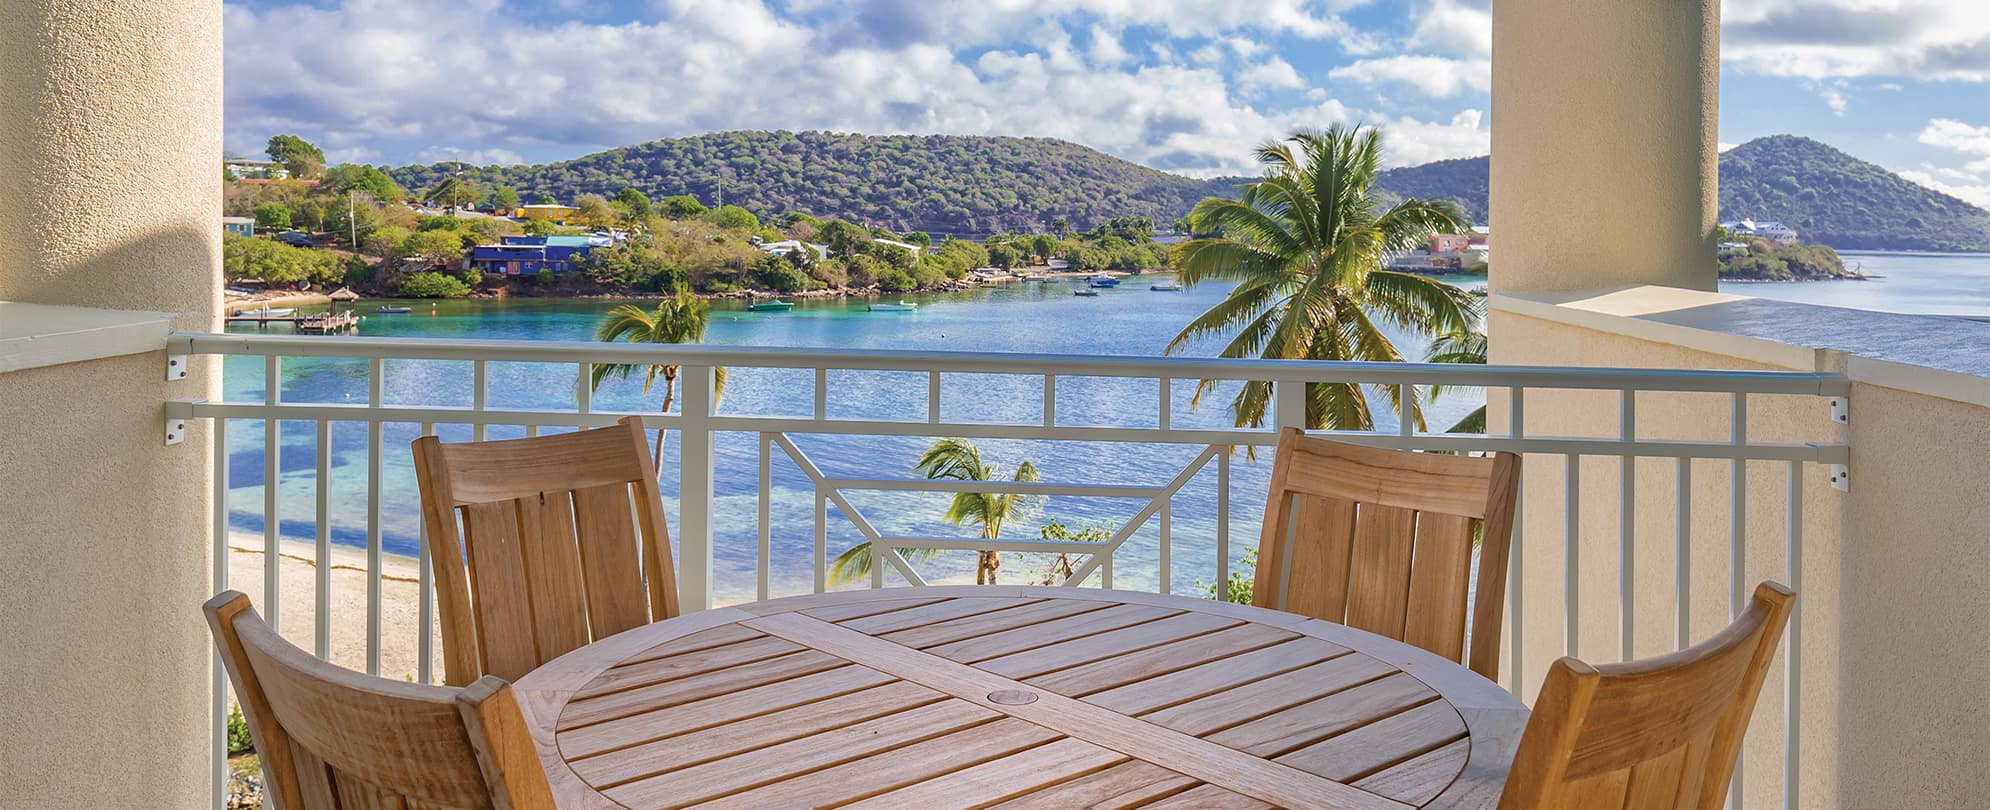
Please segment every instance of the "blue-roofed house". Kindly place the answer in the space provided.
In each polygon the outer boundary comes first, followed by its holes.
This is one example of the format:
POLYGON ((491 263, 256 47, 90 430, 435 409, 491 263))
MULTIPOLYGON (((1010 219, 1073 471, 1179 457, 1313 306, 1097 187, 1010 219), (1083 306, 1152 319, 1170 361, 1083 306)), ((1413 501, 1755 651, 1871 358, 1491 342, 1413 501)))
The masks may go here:
POLYGON ((480 272, 507 275, 535 275, 543 270, 562 274, 576 269, 576 262, 595 248, 611 246, 614 240, 605 237, 581 235, 573 236, 504 236, 499 244, 479 245, 472 249, 471 266, 480 272))

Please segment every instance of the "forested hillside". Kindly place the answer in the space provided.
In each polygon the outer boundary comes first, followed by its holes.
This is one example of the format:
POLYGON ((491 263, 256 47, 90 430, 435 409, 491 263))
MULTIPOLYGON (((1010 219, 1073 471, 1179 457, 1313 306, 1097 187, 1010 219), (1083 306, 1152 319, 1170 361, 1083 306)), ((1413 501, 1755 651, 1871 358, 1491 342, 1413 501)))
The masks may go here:
MULTIPOLYGON (((655 141, 546 165, 470 168, 465 176, 487 185, 513 187, 528 201, 545 194, 566 202, 585 192, 611 196, 628 186, 655 198, 689 194, 710 205, 721 199, 764 216, 799 211, 906 231, 973 234, 1043 230, 1060 217, 1075 229, 1087 229, 1116 216, 1145 216, 1165 225, 1206 196, 1231 192, 1232 182, 1192 179, 1148 168, 1069 142, 1043 138, 941 136, 870 136, 826 132, 734 131, 655 141)), ((392 177, 410 189, 422 189, 463 167, 460 163, 394 168, 392 177)))

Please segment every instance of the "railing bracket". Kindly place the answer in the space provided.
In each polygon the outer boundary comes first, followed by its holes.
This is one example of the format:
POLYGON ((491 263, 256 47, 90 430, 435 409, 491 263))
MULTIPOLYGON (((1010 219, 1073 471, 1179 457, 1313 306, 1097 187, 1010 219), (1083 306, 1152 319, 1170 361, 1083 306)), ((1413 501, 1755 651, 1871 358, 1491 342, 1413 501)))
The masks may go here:
POLYGON ((169 446, 181 444, 184 440, 188 424, 184 418, 169 416, 165 418, 164 429, 164 443, 169 446))
POLYGON ((1833 487, 1840 491, 1849 491, 1849 475, 1848 464, 1831 464, 1830 469, 1830 481, 1833 487))
POLYGON ((176 381, 188 378, 188 354, 169 354, 167 358, 166 377, 167 381, 176 381))
POLYGON ((1849 424, 1849 400, 1845 397, 1835 397, 1830 400, 1831 416, 1834 421, 1843 424, 1849 424))

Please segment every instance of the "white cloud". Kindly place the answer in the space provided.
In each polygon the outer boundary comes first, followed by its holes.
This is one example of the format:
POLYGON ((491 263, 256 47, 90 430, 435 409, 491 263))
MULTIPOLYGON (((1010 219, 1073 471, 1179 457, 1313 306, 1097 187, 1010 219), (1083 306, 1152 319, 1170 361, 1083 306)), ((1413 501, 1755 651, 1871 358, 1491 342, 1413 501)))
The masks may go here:
POLYGON ((1968 172, 1990 173, 1990 126, 1975 126, 1952 119, 1932 119, 1916 138, 1919 142, 1978 158, 1964 167, 1968 172))
POLYGON ((1867 77, 1900 77, 1924 80, 1990 82, 1990 14, 1979 0, 1727 0, 1723 5, 1722 60, 1748 72, 1812 80, 1867 77))
POLYGON ((416 153, 415 157, 423 163, 460 162, 481 165, 517 165, 525 162, 524 158, 516 151, 500 148, 468 150, 453 146, 431 146, 416 153))
POLYGON ((1487 91, 1491 85, 1490 60, 1478 59, 1460 59, 1423 55, 1399 55, 1358 61, 1329 71, 1329 78, 1366 84, 1405 83, 1415 88, 1424 95, 1439 98, 1453 96, 1464 90, 1487 91))
POLYGON ((1843 79, 1828 83, 1813 82, 1808 85, 1812 90, 1816 92, 1835 116, 1844 117, 1849 107, 1849 100, 1845 92, 1848 86, 1847 82, 1843 79))
POLYGON ((1984 209, 1990 209, 1990 178, 1968 175, 1958 178, 1953 176, 1953 170, 1938 170, 1942 177, 1920 170, 1901 170, 1896 173, 1905 179, 1958 198, 1984 209))
MULTIPOLYGON (((846 6, 798 0, 777 14, 764 0, 655 0, 653 20, 632 23, 530 22, 500 0, 344 0, 336 5, 225 6, 227 124, 231 148, 255 152, 272 132, 298 132, 320 143, 335 160, 517 162, 525 155, 572 155, 659 138, 730 129, 815 129, 877 133, 1027 134, 1067 139, 1158 168, 1201 176, 1253 172, 1250 148, 1295 129, 1356 120, 1388 123, 1391 165, 1485 153, 1486 136, 1477 112, 1445 122, 1390 117, 1386 111, 1352 111, 1267 48, 1256 34, 1333 38, 1342 28, 1329 5, 1312 0, 1268 0, 1260 5, 1211 0, 1135 4, 1122 0, 1010 0, 940 4, 975 20, 1008 32, 992 46, 968 47, 917 27, 966 25, 906 0, 907 15, 865 32, 836 25, 846 6), (1124 30, 1135 24, 1181 34, 1186 40, 1146 42, 1130 52, 1124 30), (1257 94, 1272 89, 1299 91, 1277 106, 1261 106, 1257 94), (1206 63, 1173 58, 1190 47, 1212 50, 1206 63), (806 17, 795 8, 813 3, 826 16, 806 17), (1083 17, 1069 32, 1057 15, 1083 17), (1027 114, 1053 103, 1057 114, 1027 114)), ((1461 75, 1459 86, 1484 86, 1461 75)))
POLYGON ((1489 5, 1483 7, 1454 0, 1434 0, 1431 6, 1420 19, 1410 40, 1412 45, 1440 52, 1466 57, 1490 58, 1492 46, 1492 25, 1489 5))
POLYGON ((1237 74, 1237 80, 1240 85, 1248 90, 1304 88, 1306 84, 1291 64, 1278 57, 1272 57, 1268 61, 1248 67, 1237 74))

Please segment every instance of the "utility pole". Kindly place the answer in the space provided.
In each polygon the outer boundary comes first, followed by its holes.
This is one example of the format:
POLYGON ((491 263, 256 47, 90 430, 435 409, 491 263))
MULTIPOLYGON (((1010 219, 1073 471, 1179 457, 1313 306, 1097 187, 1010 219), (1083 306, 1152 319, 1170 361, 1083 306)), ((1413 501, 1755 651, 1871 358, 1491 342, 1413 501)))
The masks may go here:
POLYGON ((351 250, 355 253, 359 253, 359 247, 356 236, 356 212, 354 202, 354 196, 355 190, 349 189, 348 193, 349 211, 348 219, 350 232, 349 237, 351 250))

